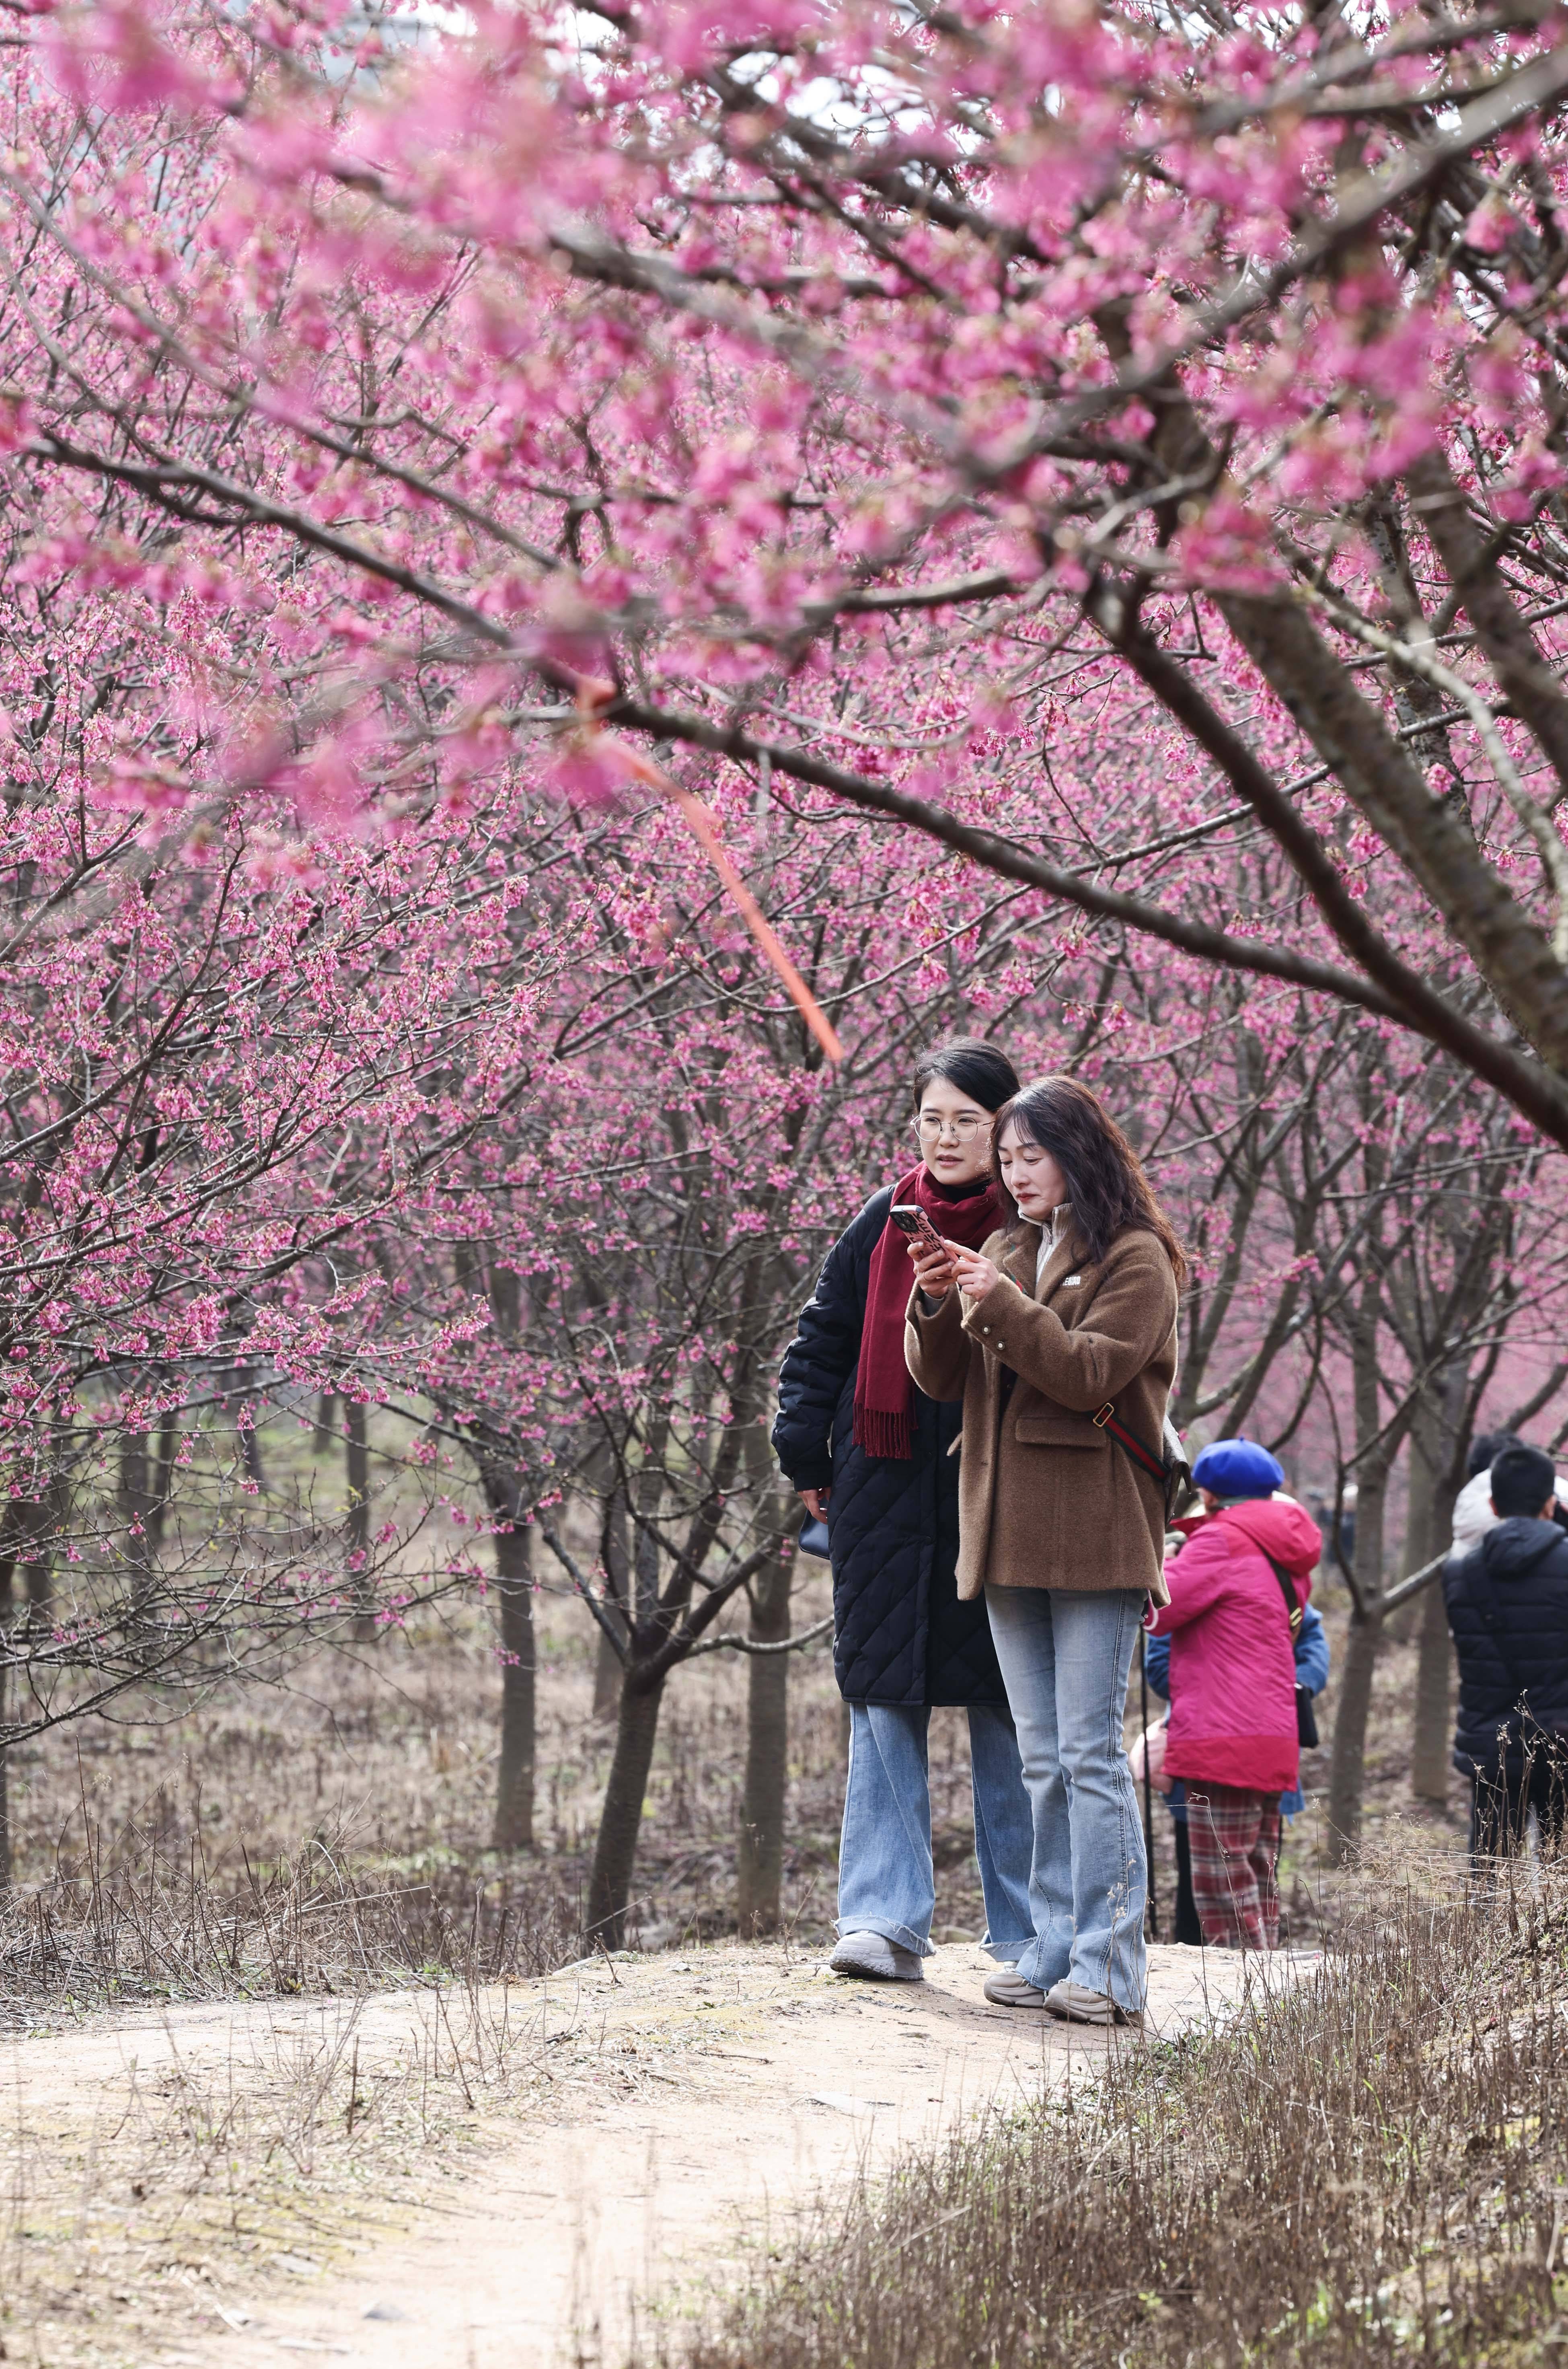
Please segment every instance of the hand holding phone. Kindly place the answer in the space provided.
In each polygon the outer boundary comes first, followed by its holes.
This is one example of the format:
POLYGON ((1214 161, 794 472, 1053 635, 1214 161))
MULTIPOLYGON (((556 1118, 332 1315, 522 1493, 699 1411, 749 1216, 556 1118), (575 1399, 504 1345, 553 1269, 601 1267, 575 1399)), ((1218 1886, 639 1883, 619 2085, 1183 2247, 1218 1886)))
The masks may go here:
POLYGON ((906 1236, 921 1290, 932 1299, 944 1299, 956 1271, 952 1249, 936 1231, 926 1212, 915 1204, 894 1204, 889 1213, 893 1222, 906 1236))
POLYGON ((951 1248, 936 1231, 926 1211, 917 1204, 894 1204, 889 1212, 892 1222, 908 1237, 920 1240, 929 1251, 941 1257, 949 1265, 953 1264, 951 1248))

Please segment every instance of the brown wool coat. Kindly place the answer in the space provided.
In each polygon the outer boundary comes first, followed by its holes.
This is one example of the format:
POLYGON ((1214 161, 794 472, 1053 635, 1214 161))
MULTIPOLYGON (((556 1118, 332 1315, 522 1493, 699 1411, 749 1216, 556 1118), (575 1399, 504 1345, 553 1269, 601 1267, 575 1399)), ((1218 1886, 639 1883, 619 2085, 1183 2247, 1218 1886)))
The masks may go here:
POLYGON ((1099 1266, 1092 1264, 1076 1229, 1055 1247, 1035 1288, 1038 1232, 1030 1227, 1010 1252, 1001 1232, 988 1240, 983 1253, 1002 1269, 1002 1280, 978 1304, 953 1291, 928 1312, 917 1287, 911 1295, 906 1328, 906 1361, 918 1386, 935 1401, 962 1401, 958 1595, 972 1601, 986 1585, 1082 1591, 1145 1590, 1162 1606, 1169 1600, 1162 1575, 1164 1494, 1091 1418, 1109 1400, 1126 1428, 1158 1454, 1176 1360, 1177 1288, 1168 1258, 1154 1235, 1132 1229, 1120 1233, 1099 1266), (1004 1415, 1000 1405, 1003 1366, 1018 1377, 1004 1415))

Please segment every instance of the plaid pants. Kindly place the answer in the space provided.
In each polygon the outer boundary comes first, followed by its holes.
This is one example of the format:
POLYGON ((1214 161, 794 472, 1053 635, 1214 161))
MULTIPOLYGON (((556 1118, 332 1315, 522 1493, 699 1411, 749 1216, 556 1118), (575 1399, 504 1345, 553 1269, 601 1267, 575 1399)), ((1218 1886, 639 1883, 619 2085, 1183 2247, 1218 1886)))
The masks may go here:
POLYGON ((1276 1871, 1281 1829, 1278 1796, 1190 1779, 1185 1786, 1193 1891, 1205 1944, 1272 1951, 1278 1947, 1278 1901, 1276 1871))

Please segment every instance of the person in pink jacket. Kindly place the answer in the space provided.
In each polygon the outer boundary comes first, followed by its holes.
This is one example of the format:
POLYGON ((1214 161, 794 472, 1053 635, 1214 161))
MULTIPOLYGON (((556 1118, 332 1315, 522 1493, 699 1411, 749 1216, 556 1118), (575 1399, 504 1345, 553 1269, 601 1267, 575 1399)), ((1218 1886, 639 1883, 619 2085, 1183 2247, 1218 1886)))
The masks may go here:
POLYGON ((1298 1783, 1299 1755, 1294 1638, 1322 1551, 1321 1532, 1299 1504, 1275 1495, 1285 1476, 1276 1459, 1257 1443, 1234 1438, 1214 1443, 1201 1453, 1192 1473, 1207 1512, 1165 1571, 1172 1601, 1149 1622, 1154 1635, 1171 1635, 1171 1717, 1165 1744, 1164 1774, 1185 1780, 1193 1891, 1204 1941, 1221 1946, 1274 1950, 1278 1944, 1277 1861, 1280 1835, 1279 1797, 1298 1783), (1280 1574, 1284 1574, 1298 1613, 1291 1619, 1280 1574))

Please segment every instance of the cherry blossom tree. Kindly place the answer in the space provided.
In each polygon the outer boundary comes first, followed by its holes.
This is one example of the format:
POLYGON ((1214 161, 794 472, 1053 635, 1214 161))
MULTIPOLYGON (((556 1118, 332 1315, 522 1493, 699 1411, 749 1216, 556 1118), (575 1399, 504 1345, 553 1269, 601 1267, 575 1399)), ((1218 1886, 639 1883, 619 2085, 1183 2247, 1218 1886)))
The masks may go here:
MULTIPOLYGON (((8 474, 35 521, 31 568, 264 612, 269 665, 206 736, 187 798, 292 766, 314 798, 393 801, 418 728, 448 778, 498 761, 528 714, 557 732, 563 777, 582 795, 612 794, 635 735, 912 829, 1071 906, 1225 967, 1308 988, 1445 1048, 1556 1142, 1568 1141, 1568 1013, 1556 805, 1568 783, 1568 715, 1556 668, 1563 556, 1558 112, 1568 76, 1558 17, 1535 1, 1450 15, 1099 11, 1045 1, 1007 12, 664 3, 601 12, 476 11, 448 39, 393 18, 355 40, 302 7, 251 20, 179 6, 40 9, 10 52, 18 137, 8 165, 8 474), (1241 836, 1264 852, 1262 907, 1210 855, 1241 836), (282 750, 279 686, 320 678, 282 750), (1158 807, 1160 828, 1125 836, 1128 804, 1158 807), (1106 778, 1106 726, 1136 759, 1106 778)), ((136 763, 159 761, 146 703, 136 763)))
MULTIPOLYGON (((425 1391, 482 1480, 514 1671, 526 1660, 526 1511, 595 1471, 607 1520, 589 1592, 653 1708, 622 1721, 629 1801, 665 1676, 776 1548, 747 1456, 785 1300, 868 1157, 852 1125, 863 1075, 883 1127, 909 1010, 1035 999, 1035 1034, 1148 1104, 1142 1139, 1197 1242, 1183 1411, 1295 1430, 1352 1406, 1340 1469, 1384 1481, 1404 1433, 1447 1471, 1555 1204, 1568 1125, 1563 269, 1563 20, 1539 0, 1447 11, 924 6, 784 0, 469 11, 454 29, 280 1, 258 14, 120 0, 31 8, 9 36, 1 262, 0 519, 9 568, 3 675, 16 925, 0 990, 21 1082, 13 1108, 13 1503, 41 1506, 60 1462, 36 1447, 109 1390, 129 1532, 164 1503, 172 1371, 425 1391), (1514 1181, 1483 1195, 1482 1269, 1443 1222, 1442 1177, 1471 1162, 1514 1181), (672 1078, 657 1157, 617 1172, 637 1068, 672 1078), (623 1199, 585 1235, 580 1179, 621 1173, 623 1199), (699 1270, 744 1286, 691 1315, 699 1270)), ((623 1914, 635 1823, 602 1856, 595 1914, 623 1914)), ((1375 1653, 1381 1552, 1356 1597, 1375 1653)))
POLYGON ((307 858, 266 803, 164 830, 142 784, 126 802, 116 789, 97 686, 151 662, 133 609, 115 632, 59 592, 13 598, 8 617, 10 788, 0 821, 0 1019, 7 1086, 0 1163, 0 1786, 6 1745, 138 1690, 177 1692, 224 1672, 271 1669, 306 1636, 400 1617, 409 1603, 470 1582, 466 1567, 427 1551, 417 1501, 376 1536, 353 1514, 347 1535, 304 1494, 265 1487, 255 1430, 269 1406, 299 1411, 326 1391, 357 1413, 482 1329, 482 1311, 455 1305, 416 1343, 401 1321, 395 1289, 363 1256, 370 1222, 429 1184, 514 1098, 530 1042, 526 1013, 565 959, 558 941, 511 931, 510 814, 457 817, 400 840, 319 834, 307 858))
MULTIPOLYGON (((378 1265, 408 1283, 401 1303, 415 1335, 433 1334, 481 1294, 492 1320, 481 1334, 421 1360, 421 1386, 481 1474, 508 1617, 496 1843, 520 1848, 532 1839, 532 1587, 562 1577, 592 1610, 620 1673, 616 1738, 588 1891, 588 1928, 612 1947, 624 1939, 642 1811, 665 1688, 678 1667, 715 1651, 785 1646, 796 1502, 781 1485, 767 1445, 779 1362, 824 1250, 868 1194, 915 1162, 908 1087, 915 1051, 958 1025, 997 1027, 1027 1066, 1045 1067, 1048 1049, 1020 1010, 1058 958, 1048 940, 1017 930, 1013 898, 972 872, 933 910, 926 865, 905 841, 867 841, 850 817, 807 823, 711 784, 715 812, 781 933, 809 943, 809 991, 842 1037, 842 1060, 831 1067, 674 812, 598 814, 531 883, 523 911, 531 934, 573 947, 573 964, 534 1003, 530 1093, 376 1228, 378 1265), (751 1636, 725 1614, 750 1602, 751 1636)), ((755 1693, 761 1704, 746 1828, 777 1834, 783 1789, 783 1655, 768 1654, 755 1693)), ((777 1874, 745 1887, 749 1922, 777 1920, 777 1874)))

